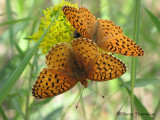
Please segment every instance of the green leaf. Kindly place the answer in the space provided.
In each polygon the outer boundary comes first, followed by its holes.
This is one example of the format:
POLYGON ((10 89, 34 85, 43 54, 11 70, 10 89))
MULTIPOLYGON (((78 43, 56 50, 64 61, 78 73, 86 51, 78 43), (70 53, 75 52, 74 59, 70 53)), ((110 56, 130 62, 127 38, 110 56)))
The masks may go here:
POLYGON ((44 120, 56 120, 60 117, 62 113, 63 107, 61 107, 57 108, 57 109, 53 111, 44 118, 44 120))
POLYGON ((160 20, 157 18, 159 17, 157 17, 150 11, 143 5, 142 5, 145 10, 155 25, 159 33, 160 33, 160 20))
POLYGON ((31 105, 32 110, 33 109, 37 109, 38 107, 38 109, 44 105, 45 105, 50 102, 53 98, 53 97, 45 99, 43 101, 36 103, 35 104, 35 100, 31 105))
MULTIPOLYGON (((152 120, 152 119, 147 110, 143 105, 139 99, 134 95, 134 102, 136 109, 138 112, 134 113, 135 114, 140 113, 138 114, 142 114, 144 115, 140 115, 143 120, 152 120)), ((136 115, 134 116, 139 116, 137 115, 136 115)))
MULTIPOLYGON (((5 83, 0 90, 0 97, 1 95, 0 100, 0 104, 3 102, 7 95, 13 87, 21 75, 28 64, 36 51, 38 48, 41 42, 47 33, 49 29, 55 20, 55 18, 51 23, 50 25, 40 38, 36 44, 34 46, 28 53, 24 59, 22 61, 17 68, 13 73, 11 76, 5 83)), ((56 19, 57 17, 59 13, 56 15, 56 19)))
POLYGON ((12 97, 12 100, 11 100, 14 108, 19 114, 23 116, 24 119, 24 113, 23 115, 22 109, 20 105, 20 101, 16 98, 13 99, 12 97))
MULTIPOLYGON (((134 104, 136 108, 136 111, 137 109, 138 113, 142 113, 147 114, 149 115, 141 115, 140 117, 144 120, 151 120, 152 119, 147 110, 138 98, 134 95, 134 104)), ((130 86, 125 83, 121 77, 117 79, 119 79, 120 80, 127 90, 129 94, 130 96, 131 94, 131 90, 130 86)), ((135 113, 134 114, 135 116, 135 113)))
POLYGON ((12 20, 6 22, 0 23, 0 26, 4 26, 10 24, 14 24, 20 22, 31 20, 34 18, 22 18, 24 19, 12 20))
MULTIPOLYGON (((141 79, 137 79, 135 85, 135 87, 143 87, 149 85, 156 84, 160 84, 160 79, 153 79, 155 78, 149 79, 150 78, 146 79, 145 78, 141 79)), ((130 81, 129 81, 127 82, 125 83, 129 85, 130 85, 130 81)))
POLYGON ((29 37, 25 37, 23 39, 27 40, 31 40, 33 39, 29 37))

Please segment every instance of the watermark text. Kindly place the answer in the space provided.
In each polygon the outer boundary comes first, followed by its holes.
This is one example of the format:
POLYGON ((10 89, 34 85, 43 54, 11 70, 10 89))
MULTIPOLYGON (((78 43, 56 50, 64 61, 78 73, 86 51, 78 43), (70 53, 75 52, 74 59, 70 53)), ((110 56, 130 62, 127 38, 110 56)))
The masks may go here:
POLYGON ((143 113, 137 112, 133 113, 135 114, 126 112, 118 111, 117 114, 118 116, 122 115, 120 116, 131 116, 135 115, 136 116, 154 116, 155 114, 150 112, 148 113, 143 113))

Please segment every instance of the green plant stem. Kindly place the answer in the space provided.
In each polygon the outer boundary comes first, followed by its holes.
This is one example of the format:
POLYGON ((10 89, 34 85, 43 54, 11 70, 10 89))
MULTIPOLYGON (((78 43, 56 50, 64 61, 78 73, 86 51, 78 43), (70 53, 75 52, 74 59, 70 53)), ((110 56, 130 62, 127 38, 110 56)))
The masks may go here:
MULTIPOLYGON (((132 60, 131 75, 131 113, 133 113, 133 116, 131 116, 131 120, 133 120, 134 116, 134 89, 136 77, 136 65, 137 61, 136 57, 133 57, 132 60)), ((136 8, 135 18, 134 27, 134 34, 133 38, 136 43, 138 43, 139 35, 139 29, 140 15, 140 6, 141 0, 136 0, 135 8, 136 8)))
MULTIPOLYGON (((29 102, 30 94, 29 95, 28 93, 26 100, 26 107, 25 116, 25 120, 28 120, 29 114, 29 106, 30 100, 29 102)), ((34 63, 30 65, 30 67, 31 69, 29 78, 28 83, 28 89, 29 93, 30 93, 31 85, 31 81, 33 74, 34 67, 34 63)))
MULTIPOLYGON (((107 103, 109 99, 110 100, 119 90, 119 88, 112 93, 108 95, 106 96, 108 97, 105 97, 104 101, 100 104, 94 108, 91 114, 90 120, 94 119, 96 117, 94 116, 100 115, 100 112, 102 108, 104 105, 105 103, 106 105, 106 101, 107 103)), ((97 116, 97 118, 98 118, 98 117, 97 116)))
POLYGON ((65 116, 69 110, 73 105, 80 95, 81 91, 79 91, 78 95, 77 95, 71 104, 67 107, 65 112, 62 114, 61 119, 62 120, 64 120, 65 116))
MULTIPOLYGON (((80 98, 80 101, 82 106, 82 110, 84 118, 84 120, 86 120, 86 114, 84 106, 83 98, 80 98)), ((83 90, 82 89, 81 90, 80 85, 78 85, 79 91, 83 90)), ((83 91, 85 89, 84 87, 83 91)), ((81 95, 80 97, 82 97, 81 95)))
MULTIPOLYGON (((123 108, 127 102, 127 101, 129 97, 127 96, 126 100, 125 98, 123 104, 121 105, 117 112, 120 112, 123 108)), ((120 116, 116 115, 114 119, 114 120, 118 120, 116 119, 120 116)))
MULTIPOLYGON (((136 58, 132 58, 132 63, 131 76, 131 113, 135 114, 134 113, 134 89, 136 77, 136 62, 137 62, 136 58)), ((131 115, 131 120, 133 120, 132 116, 131 115)))
MULTIPOLYGON (((98 94, 95 94, 94 101, 95 105, 97 102, 97 100, 98 94)), ((99 84, 95 83, 95 91, 98 91, 98 85, 99 84)))
POLYGON ((84 116, 84 120, 86 120, 86 113, 84 105, 84 103, 83 99, 79 100, 81 101, 83 114, 84 116))

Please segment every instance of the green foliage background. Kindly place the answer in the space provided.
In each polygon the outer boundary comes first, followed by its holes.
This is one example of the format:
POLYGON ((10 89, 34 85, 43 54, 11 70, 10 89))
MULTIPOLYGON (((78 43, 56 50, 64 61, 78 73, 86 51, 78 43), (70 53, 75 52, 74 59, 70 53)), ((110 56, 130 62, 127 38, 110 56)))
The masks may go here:
POLYGON ((45 119, 50 120, 64 119, 79 120, 101 120, 106 119, 127 120, 129 119, 148 120, 152 119, 157 120, 160 116, 160 93, 159 95, 160 87, 160 46, 160 19, 159 21, 160 13, 160 0, 95 0, 94 2, 91 0, 73 0, 72 3, 78 3, 79 6, 85 6, 98 18, 112 20, 117 25, 121 26, 125 34, 131 38, 139 38, 138 43, 145 51, 146 55, 143 57, 138 57, 136 62, 130 57, 119 55, 114 55, 124 61, 128 67, 128 71, 120 78, 106 82, 93 82, 88 86, 106 97, 103 100, 100 95, 96 94, 88 89, 84 90, 78 109, 75 108, 81 91, 82 86, 79 84, 69 91, 56 97, 43 100, 36 100, 32 97, 31 90, 34 83, 39 73, 45 65, 44 56, 38 48, 39 45, 45 35, 45 32, 37 43, 33 42, 30 42, 24 38, 31 35, 37 31, 40 20, 42 10, 52 6, 59 1, 57 0, 26 0, 28 1, 20 0, 2 0, 0 3, 0 78, 0 119, 12 119, 17 120, 21 119, 32 120, 37 119, 41 120, 45 119), (155 115, 136 115, 136 112, 153 114, 155 115), (127 115, 132 111, 135 116, 127 115), (118 110, 123 114, 117 115, 118 110))

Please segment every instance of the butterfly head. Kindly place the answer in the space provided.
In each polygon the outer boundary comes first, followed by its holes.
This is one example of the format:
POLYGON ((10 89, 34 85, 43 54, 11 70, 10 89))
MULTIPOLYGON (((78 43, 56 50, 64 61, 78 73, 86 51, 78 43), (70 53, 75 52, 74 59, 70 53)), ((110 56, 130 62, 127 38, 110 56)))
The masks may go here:
POLYGON ((74 33, 74 38, 78 38, 82 36, 75 30, 74 33))

